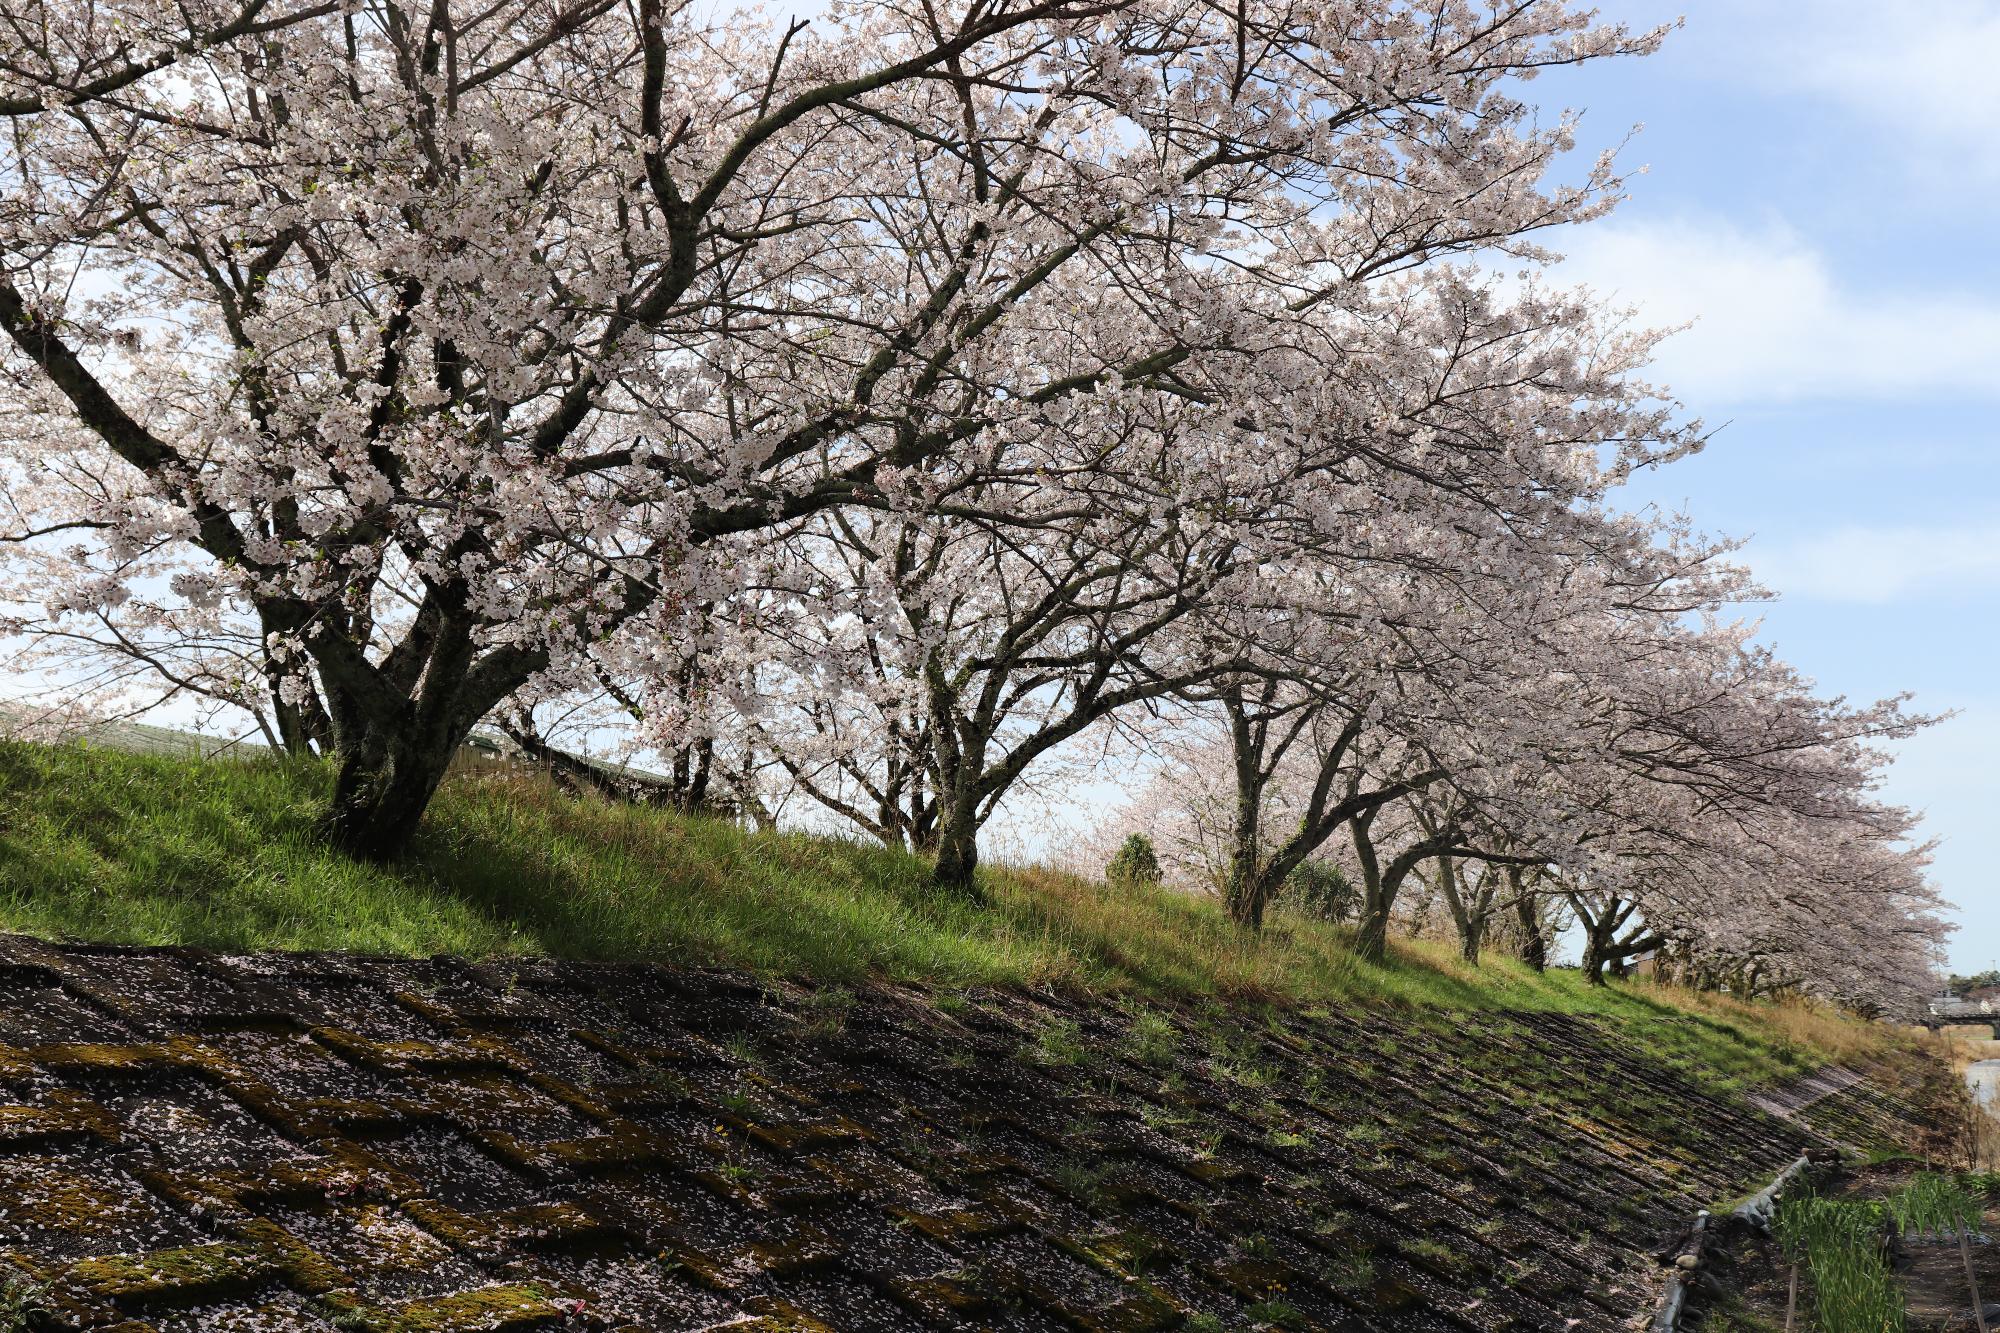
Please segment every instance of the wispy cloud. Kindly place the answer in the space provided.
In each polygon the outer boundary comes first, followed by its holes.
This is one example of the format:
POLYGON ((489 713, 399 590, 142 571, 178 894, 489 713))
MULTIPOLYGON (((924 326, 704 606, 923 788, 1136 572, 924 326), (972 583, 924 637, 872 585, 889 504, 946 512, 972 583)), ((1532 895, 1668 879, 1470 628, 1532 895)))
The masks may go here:
POLYGON ((1884 139, 1893 140, 1910 167, 1958 178, 1978 177, 1988 184, 2000 182, 2000 143, 1992 129, 2000 120, 2000 79, 1994 78, 1994 55, 2000 51, 2000 0, 1925 0, 1922 4, 1884 5, 1878 0, 1821 0, 1807 10, 1792 0, 1755 0, 1738 13, 1766 29, 1771 41, 1739 50, 1758 58, 1735 61, 1740 78, 1782 91, 1804 93, 1849 111, 1884 139))
POLYGON ((1805 539, 1765 547, 1754 543, 1746 555, 1761 581, 1786 598, 1870 604, 2000 592, 2000 520, 1943 527, 1885 526, 1847 526, 1805 539))
POLYGON ((1807 240, 1781 223, 1752 228, 1708 217, 1690 216, 1667 221, 1628 222, 1616 219, 1565 239, 1570 258, 1558 272, 1564 281, 1585 283, 1619 303, 1634 306, 1649 325, 1691 325, 1662 348, 1656 374, 1700 412, 1719 405, 1808 399, 1884 399, 1938 393, 1983 399, 2000 397, 2000 306, 1947 292, 1865 289, 1837 273, 1807 240))

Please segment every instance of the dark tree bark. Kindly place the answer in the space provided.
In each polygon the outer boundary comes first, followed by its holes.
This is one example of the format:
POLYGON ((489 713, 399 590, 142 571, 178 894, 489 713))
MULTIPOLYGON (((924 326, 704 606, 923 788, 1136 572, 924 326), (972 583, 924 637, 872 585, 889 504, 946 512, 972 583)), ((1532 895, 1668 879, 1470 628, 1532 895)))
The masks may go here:
POLYGON ((1447 838, 1426 839, 1402 851, 1384 867, 1372 838, 1372 826, 1382 807, 1378 805, 1350 821, 1351 833, 1363 874, 1363 900, 1355 947, 1362 959, 1379 965, 1386 957, 1386 943, 1391 914, 1404 881, 1424 860, 1452 849, 1454 840, 1447 838))
POLYGON ((1585 894, 1570 892, 1567 897, 1585 930, 1585 946, 1581 966, 1586 980, 1593 985, 1606 985, 1606 969, 1618 969, 1633 956, 1661 946, 1666 941, 1641 922, 1620 935, 1637 910, 1637 903, 1610 896, 1601 903, 1592 903, 1585 894))
MULTIPOLYGON (((1230 729, 1235 793, 1230 859, 1224 891, 1225 907, 1234 921, 1253 930, 1261 929, 1269 905, 1288 878, 1343 826, 1394 801, 1421 791, 1444 777, 1442 769, 1431 768, 1364 790, 1365 776, 1351 769, 1350 761, 1365 726, 1365 712, 1324 695, 1299 694, 1299 682, 1275 676, 1247 677, 1236 673, 1204 694, 1222 705, 1230 729), (1267 846, 1262 820, 1266 790, 1287 756, 1300 745, 1317 747, 1312 763, 1313 784, 1295 822, 1267 846)), ((1360 920, 1364 937, 1370 932, 1370 917, 1365 898, 1360 920)))
POLYGON ((1509 888, 1514 896, 1514 908, 1522 937, 1521 956, 1524 963, 1537 973, 1545 971, 1547 959, 1547 945, 1533 895, 1524 890, 1522 867, 1508 867, 1509 888))
POLYGON ((332 799, 321 825, 332 843, 353 856, 377 862, 396 859, 407 848, 459 745, 470 730, 470 726, 448 742, 433 736, 405 737, 384 735, 382 729, 373 729, 356 744, 341 748, 332 799))
POLYGON ((1491 866, 1482 868, 1467 890, 1456 858, 1448 854, 1439 858, 1438 887, 1452 917, 1459 939, 1462 959, 1476 966, 1496 907, 1501 876, 1499 869, 1491 866))
POLYGON ((937 843, 933 877, 939 885, 971 901, 983 901, 983 894, 977 883, 976 874, 979 857, 976 833, 958 825, 937 843))
MULTIPOLYGON (((1048 575, 1047 585, 1027 591, 1020 610, 1007 619, 985 656, 949 662, 934 653, 923 669, 936 811, 934 881, 941 888, 976 898, 977 835, 1003 798, 1033 762, 1119 710, 1172 695, 1211 673, 1206 665, 1160 675, 1143 660, 1148 642, 1194 608, 1207 587, 1229 570, 1227 559, 1183 548, 1176 529, 1150 531, 1134 525, 1148 544, 1146 554, 1169 567, 1141 573, 1132 551, 1111 559, 1092 541, 1065 555, 1067 563, 1048 575), (1036 715, 1032 725, 1008 731, 1026 711, 1036 715), (1056 696, 1059 706, 1042 709, 1037 697, 1056 696), (1072 647, 1061 641, 1068 630, 1084 641, 1072 647)), ((909 608, 913 629, 927 628, 920 604, 909 608)))
POLYGON ((1225 893, 1225 908, 1232 920, 1251 929, 1260 931, 1273 886, 1260 863, 1260 836, 1264 786, 1271 773, 1264 765, 1264 752, 1269 743, 1270 719, 1253 717, 1245 706, 1243 684, 1236 682, 1222 691, 1231 736, 1235 790, 1231 850, 1225 893))
MULTIPOLYGON (((1472 859, 1516 869, 1541 864, 1540 859, 1525 853, 1494 850, 1473 845, 1464 832, 1448 821, 1421 820, 1425 836, 1401 851, 1385 866, 1372 837, 1372 823, 1382 807, 1377 806, 1349 821, 1350 832, 1363 873, 1363 906, 1355 948, 1368 961, 1381 962, 1386 955, 1386 941, 1391 915, 1404 881, 1424 862, 1435 858, 1472 859)), ((1490 887, 1476 907, 1466 911, 1466 930, 1481 939, 1495 909, 1490 887)), ((1477 943, 1468 947, 1467 957, 1477 962, 1477 943)))

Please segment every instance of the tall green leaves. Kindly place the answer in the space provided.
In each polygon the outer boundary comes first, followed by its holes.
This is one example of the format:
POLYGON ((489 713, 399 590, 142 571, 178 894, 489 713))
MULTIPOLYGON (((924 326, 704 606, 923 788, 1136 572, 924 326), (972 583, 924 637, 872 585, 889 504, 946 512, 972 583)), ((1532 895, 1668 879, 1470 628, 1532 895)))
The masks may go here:
POLYGON ((1979 1232, 1983 1218, 1983 1206, 1979 1197, 1958 1177, 1929 1172, 1917 1174, 1906 1187, 1888 1200, 1888 1209, 1903 1232, 1956 1240, 1965 1271, 1975 1319, 1981 1333, 1986 1333, 1987 1326, 1971 1257, 1970 1238, 1979 1232))
POLYGON ((1817 1327, 1824 1333, 1902 1333, 1906 1322, 1901 1293, 1893 1280, 1885 1254, 1888 1214, 1882 1203, 1844 1203, 1803 1192, 1780 1203, 1773 1218, 1773 1231, 1791 1262, 1804 1268, 1811 1280, 1817 1327))
POLYGON ((1905 1188, 1885 1201, 1887 1208, 1901 1232, 1947 1240, 1981 1230, 1982 1203, 1958 1177, 1925 1171, 1915 1176, 1905 1188))
POLYGON ((1982 1229, 1983 1207, 1980 1197, 1959 1177, 1926 1171, 1915 1175, 1905 1187, 1881 1202, 1840 1202, 1804 1192, 1779 1204, 1773 1219, 1773 1231, 1788 1259, 1810 1278, 1817 1327, 1827 1333, 1901 1333, 1906 1323, 1902 1297, 1888 1266, 1886 1250, 1890 1224, 1905 1235, 1957 1242, 1965 1266, 1969 1292, 1982 1332, 1985 1326, 1971 1261, 1970 1240, 1982 1229))

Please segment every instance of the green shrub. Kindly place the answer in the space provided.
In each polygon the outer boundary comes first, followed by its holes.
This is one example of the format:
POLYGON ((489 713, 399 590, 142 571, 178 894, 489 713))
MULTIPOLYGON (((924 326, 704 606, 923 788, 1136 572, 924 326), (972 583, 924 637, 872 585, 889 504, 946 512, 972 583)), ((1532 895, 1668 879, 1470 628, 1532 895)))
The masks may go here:
POLYGON ((1162 871, 1154 846, 1148 837, 1141 833, 1133 833, 1127 837, 1106 867, 1105 878, 1109 884, 1120 887, 1157 886, 1162 881, 1162 871))
POLYGON ((1281 901, 1305 916, 1335 924, 1345 923, 1357 916, 1360 905, 1360 892, 1336 865, 1322 860, 1307 860, 1298 865, 1286 878, 1280 894, 1281 901))
POLYGON ((1888 1210, 1901 1232, 1956 1241, 1966 1276, 1968 1292, 1975 1308, 1982 1307, 1969 1240, 1980 1232, 1983 1221, 1983 1189, 1975 1183, 1952 1176, 1927 1171, 1917 1174, 1904 1188, 1886 1202, 1888 1210))
POLYGON ((1903 1299, 1890 1270, 1885 1251, 1888 1211, 1879 1203, 1843 1203, 1805 1192, 1780 1202, 1773 1219, 1773 1230, 1788 1259, 1809 1276, 1817 1327, 1825 1333, 1901 1333, 1906 1325, 1903 1299))

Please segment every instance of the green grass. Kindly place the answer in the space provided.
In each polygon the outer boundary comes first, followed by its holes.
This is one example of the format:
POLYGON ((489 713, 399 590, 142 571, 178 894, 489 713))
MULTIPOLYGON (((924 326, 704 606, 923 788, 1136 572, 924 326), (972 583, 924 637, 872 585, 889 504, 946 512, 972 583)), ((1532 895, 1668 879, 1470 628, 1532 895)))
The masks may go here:
POLYGON ((354 862, 317 842, 313 828, 330 780, 324 766, 270 760, 210 760, 0 740, 0 930, 109 942, 195 945, 221 950, 334 949, 401 954, 524 955, 725 966, 843 986, 881 978, 947 991, 984 986, 1046 985, 1143 997, 1257 1000, 1307 1007, 1377 1003, 1449 1013, 1520 1009, 1598 1014, 1627 1025, 1664 1059, 1727 1081, 1762 1081, 1814 1062, 1841 1042, 1870 1040, 1854 1025, 1806 1010, 1787 1015, 1639 984, 1590 988, 1573 972, 1536 973, 1502 958, 1473 969, 1443 949, 1398 943, 1384 966, 1359 961, 1344 929, 1279 911, 1261 935, 1239 930, 1213 903, 1141 884, 1116 887, 1032 866, 983 870, 984 906, 935 892, 920 859, 859 841, 796 833, 751 833, 726 822, 565 795, 535 776, 456 775, 444 785, 409 858, 390 868, 354 862))
POLYGON ((1904 1303, 1885 1251, 1887 1218, 1883 1205, 1875 1202, 1841 1202, 1804 1192, 1780 1202, 1772 1227, 1789 1262, 1801 1267, 1808 1278, 1816 1327, 1827 1333, 1899 1333, 1905 1326, 1904 1303))

